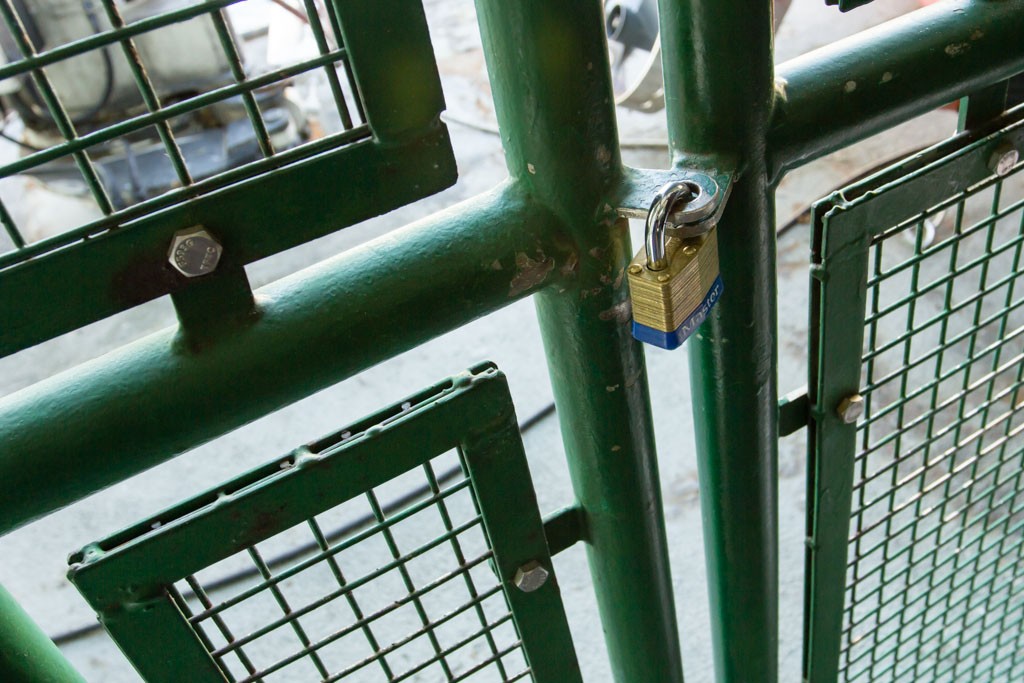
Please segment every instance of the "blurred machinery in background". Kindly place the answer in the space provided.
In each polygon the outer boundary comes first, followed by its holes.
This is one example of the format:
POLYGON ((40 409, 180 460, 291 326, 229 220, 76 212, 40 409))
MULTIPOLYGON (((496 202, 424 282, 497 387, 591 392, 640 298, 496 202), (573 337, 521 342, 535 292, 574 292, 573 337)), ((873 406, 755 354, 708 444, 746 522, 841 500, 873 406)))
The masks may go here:
MULTIPOLYGON (((605 5, 605 27, 609 42, 613 80, 617 105, 644 112, 660 111, 665 106, 659 31, 657 0, 606 0, 605 5)), ((791 0, 774 0, 774 27, 776 32, 790 5, 791 0)))
POLYGON ((609 0, 605 5, 605 27, 609 42, 613 82, 617 104, 638 111, 653 112, 664 108, 664 91, 660 47, 657 0, 609 0))
MULTIPOLYGON (((204 17, 143 33, 132 40, 162 108, 176 101, 230 85, 236 81, 214 24, 204 17)), ((78 137, 147 112, 141 88, 123 51, 107 45, 70 60, 62 60, 46 68, 46 74, 78 137)), ((27 42, 37 54, 111 29, 113 17, 128 25, 185 6, 188 0, 129 0, 107 7, 93 0, 12 0, 27 42)), ((261 152, 240 96, 170 119, 169 123, 194 179, 200 180, 261 157, 261 152)), ((179 184, 154 126, 137 133, 116 138, 89 151, 116 208, 122 208, 175 188, 179 184)), ((0 104, 4 118, 0 136, 16 143, 28 155, 65 141, 33 78, 22 76, 0 80, 0 104)), ((256 92, 256 100, 276 150, 293 147, 310 137, 305 115, 286 93, 288 82, 282 82, 256 92)), ((53 189, 73 194, 83 189, 81 177, 70 158, 61 158, 34 169, 32 174, 53 189)), ((0 28, 4 62, 24 57, 12 33, 0 28)), ((238 54, 240 68, 247 69, 247 54, 238 54)), ((243 45, 229 22, 226 29, 243 45)))

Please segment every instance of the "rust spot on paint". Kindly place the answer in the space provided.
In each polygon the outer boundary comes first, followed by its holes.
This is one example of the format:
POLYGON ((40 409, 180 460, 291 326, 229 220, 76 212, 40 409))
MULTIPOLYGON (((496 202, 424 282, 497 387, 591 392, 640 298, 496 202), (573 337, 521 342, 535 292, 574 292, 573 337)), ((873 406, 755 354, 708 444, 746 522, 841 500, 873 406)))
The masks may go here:
POLYGON ((613 287, 618 290, 621 286, 625 275, 625 268, 621 268, 618 272, 616 277, 613 283, 613 287))
POLYGON ((509 297, 514 297, 532 289, 544 281, 555 267, 555 259, 546 256, 540 251, 536 260, 531 258, 523 252, 517 252, 516 257, 516 267, 517 271, 510 283, 509 297))
POLYGON ((952 57, 958 57, 968 52, 971 48, 970 43, 964 42, 947 45, 943 52, 952 57))
POLYGON ((625 387, 630 388, 636 385, 641 379, 643 375, 643 370, 641 369, 626 377, 625 382, 625 387))
POLYGON ((567 257, 565 264, 561 266, 560 273, 565 276, 570 276, 575 275, 578 270, 579 260, 576 252, 570 252, 567 257))
POLYGON ((599 313, 599 319, 603 321, 614 321, 621 324, 628 322, 631 318, 631 301, 627 299, 618 304, 607 309, 599 313))

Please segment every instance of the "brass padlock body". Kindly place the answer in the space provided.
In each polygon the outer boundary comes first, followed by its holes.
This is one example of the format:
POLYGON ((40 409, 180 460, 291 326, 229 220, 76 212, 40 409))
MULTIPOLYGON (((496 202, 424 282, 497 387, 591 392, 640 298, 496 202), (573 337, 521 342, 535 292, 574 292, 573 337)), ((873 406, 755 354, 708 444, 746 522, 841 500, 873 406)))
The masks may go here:
POLYGON ((641 249, 631 262, 627 272, 633 311, 633 334, 638 340, 668 349, 675 349, 699 327, 721 295, 723 289, 719 269, 717 234, 715 227, 704 235, 687 239, 669 238, 665 246, 668 266, 660 271, 648 268, 646 249, 641 249))

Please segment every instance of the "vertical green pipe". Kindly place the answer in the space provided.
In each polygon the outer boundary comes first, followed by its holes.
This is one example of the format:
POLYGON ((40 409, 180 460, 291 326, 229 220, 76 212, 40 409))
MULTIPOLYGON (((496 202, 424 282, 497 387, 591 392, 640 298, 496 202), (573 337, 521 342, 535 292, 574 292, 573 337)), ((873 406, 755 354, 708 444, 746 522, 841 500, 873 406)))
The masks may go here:
POLYGON ((0 681, 23 683, 86 683, 84 679, 63 656, 53 642, 39 628, 4 587, 0 585, 0 681))
MULTIPOLYGON (((559 286, 539 294, 537 304, 575 493, 585 511, 589 559, 613 674, 620 683, 673 683, 683 680, 643 355, 629 333, 629 303, 624 271, 631 256, 626 222, 616 217, 606 198, 621 170, 601 6, 599 0, 476 0, 499 123, 510 171, 517 184, 561 218, 566 232, 554 242, 572 255, 564 260, 559 286)), ((523 271, 535 269, 553 256, 539 251, 520 254, 516 262, 523 271)))
POLYGON ((662 0, 660 6, 666 101, 670 143, 677 161, 684 152, 737 156, 739 175, 718 228, 721 269, 725 290, 719 304, 689 346, 699 472, 717 681, 732 683, 770 683, 777 680, 778 607, 777 602, 777 422, 775 245, 773 191, 767 180, 765 142, 774 95, 771 0, 662 0))

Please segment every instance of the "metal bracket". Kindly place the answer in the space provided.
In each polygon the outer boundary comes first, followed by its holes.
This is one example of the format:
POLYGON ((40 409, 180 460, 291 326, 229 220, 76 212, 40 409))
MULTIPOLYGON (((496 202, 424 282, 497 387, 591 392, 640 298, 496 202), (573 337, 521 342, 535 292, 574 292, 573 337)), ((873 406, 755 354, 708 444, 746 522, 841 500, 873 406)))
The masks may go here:
MULTIPOLYGON (((716 224, 720 218, 731 192, 734 175, 732 170, 705 168, 701 165, 690 168, 679 168, 661 170, 624 167, 620 181, 614 190, 613 200, 616 211, 620 217, 646 219, 650 209, 651 198, 667 183, 685 181, 694 182, 706 191, 708 195, 715 204, 714 210, 696 224, 711 226, 716 224)), ((684 225, 693 226, 694 223, 674 214, 668 216, 668 232, 671 234, 684 225)), ((698 229, 697 232, 707 231, 698 229)))

